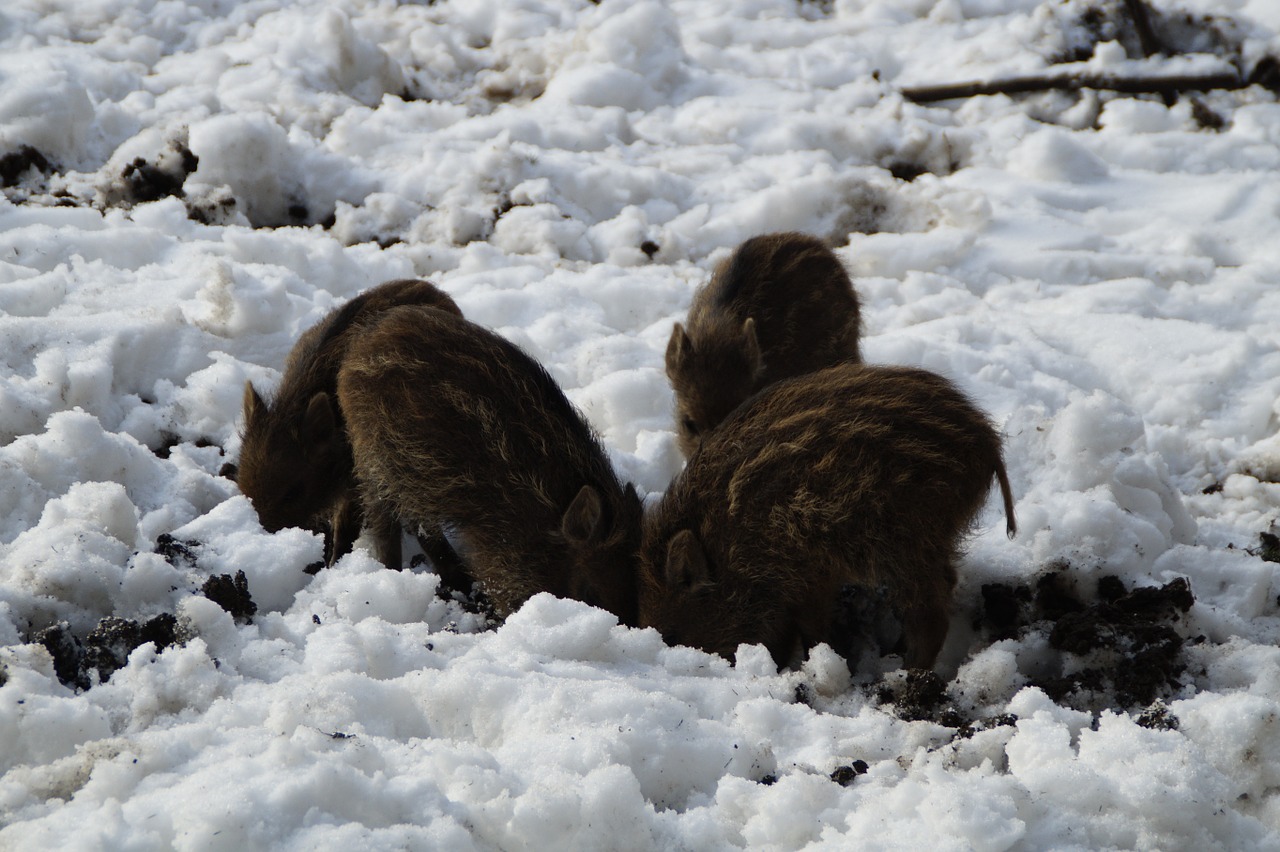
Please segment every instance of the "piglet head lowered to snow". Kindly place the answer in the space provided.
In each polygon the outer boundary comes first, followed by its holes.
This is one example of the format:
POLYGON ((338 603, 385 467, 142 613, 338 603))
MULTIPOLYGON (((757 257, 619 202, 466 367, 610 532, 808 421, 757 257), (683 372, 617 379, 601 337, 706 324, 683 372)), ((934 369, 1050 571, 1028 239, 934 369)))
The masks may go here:
POLYGON ((731 656, 739 643, 764 643, 779 664, 788 663, 795 651, 828 640, 833 607, 844 584, 884 589, 903 620, 908 667, 931 667, 946 635, 959 543, 985 501, 993 477, 1001 484, 1009 534, 1014 532, 1013 506, 998 436, 983 413, 946 379, 921 369, 844 364, 774 383, 754 396, 708 436, 646 520, 640 561, 639 622, 657 628, 668 640, 731 656))
POLYGON ((348 551, 361 530, 361 510, 352 469, 351 450, 335 398, 338 368, 351 340, 360 335, 365 322, 396 305, 419 305, 461 316, 453 299, 427 281, 407 279, 384 283, 358 295, 302 334, 289 354, 280 386, 272 400, 267 400, 248 382, 244 391, 242 445, 236 479, 243 493, 251 499, 265 529, 272 531, 292 526, 319 531, 328 528, 326 559, 330 562, 348 551))
POLYGON ((513 343, 463 318, 424 308, 404 307, 382 313, 350 347, 339 376, 338 395, 354 454, 355 468, 371 529, 382 554, 396 546, 381 530, 405 526, 437 525, 453 531, 463 547, 472 576, 479 581, 500 615, 507 615, 538 591, 573 597, 609 610, 626 623, 634 623, 635 573, 642 510, 634 487, 619 481, 597 436, 542 366, 513 343))

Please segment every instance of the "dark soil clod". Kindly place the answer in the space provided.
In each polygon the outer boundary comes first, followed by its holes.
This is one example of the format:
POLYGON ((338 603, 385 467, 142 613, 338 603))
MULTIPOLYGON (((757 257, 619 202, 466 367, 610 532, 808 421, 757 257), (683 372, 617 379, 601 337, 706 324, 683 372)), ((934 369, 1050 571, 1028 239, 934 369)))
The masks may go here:
POLYGON ((1268 531, 1264 531, 1259 534, 1260 539, 1257 554, 1263 560, 1269 562, 1280 562, 1280 537, 1268 531))
POLYGON ((238 208, 237 199, 228 191, 222 191, 201 199, 185 199, 188 218, 205 225, 221 225, 231 222, 238 208))
POLYGON ((101 683, 107 681, 113 673, 124 666, 130 653, 142 643, 141 630, 137 621, 110 616, 100 620, 98 624, 89 634, 85 641, 85 650, 82 666, 83 671, 87 680, 89 671, 96 669, 101 683))
MULTIPOLYGON (((1032 587, 990 583, 982 587, 982 608, 973 628, 985 632, 994 640, 1017 637, 1032 631, 1047 633, 1050 647, 1064 655, 1055 668, 1029 676, 1029 684, 1039 687, 1057 703, 1092 710, 1144 707, 1177 688, 1186 666, 1182 649, 1198 640, 1184 637, 1175 626, 1196 600, 1187 580, 1180 577, 1163 586, 1128 589, 1118 576, 1100 576, 1093 601, 1082 600, 1069 579, 1070 565, 1055 562, 1032 587)), ((947 725, 945 708, 931 718, 947 725)), ((1280 559, 1280 539, 1273 538, 1280 559)))
POLYGON ((179 541, 170 534, 164 533, 157 537, 157 541, 153 552, 159 554, 171 565, 178 567, 182 565, 192 567, 196 565, 198 559, 194 549, 201 547, 201 542, 194 540, 179 541))
POLYGON ((1180 722, 1177 716, 1172 713, 1163 701, 1157 701, 1151 705, 1136 718, 1136 723, 1143 727, 1158 730, 1178 730, 1180 722))
POLYGON ((1103 651, 1112 652, 1112 657, 1073 674, 1041 685, 1056 700, 1073 692, 1105 693, 1109 686, 1117 702, 1124 707, 1149 704, 1175 684, 1185 667, 1181 652, 1185 640, 1172 625, 1195 603, 1189 584, 1184 578, 1178 578, 1161 587, 1138 588, 1118 596, 1113 583, 1099 590, 1102 600, 1081 610, 1063 615, 1052 628, 1049 638, 1051 648, 1084 657, 1103 651))
POLYGON ((185 198, 184 184, 188 175, 198 168, 198 157, 183 143, 175 141, 150 160, 138 156, 122 168, 118 187, 110 191, 113 197, 128 206, 155 201, 168 197, 185 198))
POLYGON ((1099 668, 1086 668, 1066 676, 1045 678, 1035 682, 1055 703, 1066 704, 1072 695, 1095 695, 1103 693, 1106 687, 1106 678, 1099 668))
POLYGON ((153 201, 172 196, 182 198, 184 194, 182 186, 185 176, 180 176, 163 171, 157 166, 139 157, 124 167, 121 177, 130 198, 139 203, 153 201))
POLYGON ((1270 55, 1263 57, 1255 64, 1248 77, 1249 82, 1267 89, 1274 93, 1280 93, 1280 60, 1270 55))
POLYGON ((177 621, 174 615, 163 612, 140 625, 134 620, 111 616, 101 619, 83 642, 73 635, 67 623, 63 622, 45 629, 35 635, 31 641, 44 645, 53 658, 55 674, 61 683, 73 689, 86 690, 97 683, 104 682, 127 663, 129 655, 144 643, 153 642, 158 652, 178 643, 177 621))
POLYGON ((1000 727, 1015 725, 1018 720, 1017 714, 1005 713, 992 717, 969 722, 959 725, 956 735, 956 739, 968 739, 980 732, 994 729, 1000 727))
POLYGON ((1125 595, 1127 591, 1122 581, 1117 577, 1113 575, 1106 575, 1098 579, 1097 588, 1098 596, 1101 600, 1113 603, 1117 601, 1125 595))
POLYGON ((993 639, 997 641, 1002 639, 1013 638, 1019 629, 1027 623, 1027 608, 1032 596, 1026 587, 1013 587, 1006 584, 993 583, 982 585, 981 590, 983 605, 982 620, 991 630, 993 639))
POLYGON ((155 644, 157 652, 162 651, 173 645, 181 644, 178 632, 178 624, 176 616, 170 613, 162 613, 142 623, 140 630, 140 637, 141 643, 151 642, 155 644))
POLYGON ((914 162, 901 160, 896 160, 889 163, 886 167, 893 177, 904 182, 911 182, 929 171, 926 167, 914 162))
POLYGON ((1186 613, 1195 602, 1189 584, 1185 578, 1178 578, 1161 587, 1144 587, 1135 589, 1126 595, 1115 600, 1116 606, 1125 612, 1134 616, 1154 619, 1176 617, 1176 613, 1186 613))
MULTIPOLYGON (((173 449, 184 443, 189 443, 174 432, 162 431, 160 435, 161 441, 160 445, 152 450, 157 457, 163 459, 169 459, 173 449)), ((217 447, 221 453, 223 449, 211 440, 202 437, 190 442, 197 449, 212 447, 217 447)))
POLYGON ((1036 585, 1035 602, 1040 617, 1056 621, 1067 614, 1081 611, 1085 606, 1070 588, 1065 578, 1066 568, 1063 566, 1058 569, 1041 576, 1036 585))
POLYGON ((50 654, 53 660, 55 675, 62 684, 74 689, 87 689, 89 685, 83 674, 81 665, 85 653, 80 642, 71 632, 69 625, 65 621, 39 631, 33 638, 33 642, 43 645, 50 654))
MULTIPOLYGON (((1226 121, 1221 115, 1208 106, 1199 98, 1189 98, 1191 116, 1199 128, 1208 130, 1219 131, 1225 127, 1226 121)), ((1221 490, 1221 485, 1219 484, 1216 491, 1210 491, 1207 487, 1203 493, 1210 494, 1221 490)))
POLYGON ((946 725, 942 718, 951 719, 957 715, 942 706, 947 699, 946 685, 936 673, 930 670, 914 669, 907 671, 905 678, 900 681, 884 681, 877 690, 877 699, 884 704, 893 704, 900 718, 909 721, 931 720, 946 725))
POLYGON ((46 157, 38 150, 28 145, 22 145, 16 150, 0 156, 0 186, 9 187, 17 185, 20 180, 29 170, 34 169, 44 175, 54 170, 52 165, 46 157))
POLYGON ((182 440, 177 434, 165 431, 161 433, 161 442, 159 446, 153 449, 153 453, 159 458, 164 459, 170 458, 173 448, 180 444, 182 440))
POLYGON ((211 577, 203 584, 201 591, 206 597, 216 603, 233 616, 237 623, 251 623, 252 617, 257 611, 257 605, 252 601, 247 584, 247 579, 243 571, 237 571, 235 576, 224 574, 211 577))
POLYGON ((853 783, 859 775, 867 774, 869 766, 864 760, 855 760, 850 764, 837 767, 830 775, 831 780, 841 785, 846 787, 853 783))

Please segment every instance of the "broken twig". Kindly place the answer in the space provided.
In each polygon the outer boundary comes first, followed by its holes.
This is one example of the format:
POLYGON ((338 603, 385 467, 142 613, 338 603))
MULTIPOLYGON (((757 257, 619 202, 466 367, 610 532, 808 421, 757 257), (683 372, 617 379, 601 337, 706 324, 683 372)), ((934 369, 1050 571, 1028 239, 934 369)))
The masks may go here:
POLYGON ((1253 83, 1253 75, 1247 78, 1231 70, 1206 74, 1143 76, 1126 76, 1090 73, 1055 73, 1008 78, 1001 80, 981 81, 925 86, 906 87, 902 89, 903 96, 917 103, 926 103, 984 95, 1013 94, 1057 90, 1074 91, 1082 89, 1096 89, 1135 94, 1146 93, 1173 95, 1184 92, 1243 89, 1253 83))
POLYGON ((1125 0, 1124 5, 1134 25, 1144 56, 1150 57, 1156 54, 1165 52, 1165 48, 1157 37, 1150 21, 1149 10, 1143 0, 1125 0))

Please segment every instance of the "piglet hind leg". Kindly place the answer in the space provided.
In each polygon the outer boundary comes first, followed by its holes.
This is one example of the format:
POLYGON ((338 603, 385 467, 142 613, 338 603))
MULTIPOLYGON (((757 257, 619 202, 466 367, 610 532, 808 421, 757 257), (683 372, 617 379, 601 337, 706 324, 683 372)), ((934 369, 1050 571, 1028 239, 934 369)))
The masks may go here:
POLYGON ((403 561, 401 539, 401 525, 390 504, 383 502, 376 502, 366 510, 368 529, 374 543, 375 556, 386 567, 401 571, 403 561))
POLYGON ((945 601, 931 601, 903 609, 902 616, 905 642, 904 667, 908 669, 932 669, 949 630, 949 607, 945 601))
POLYGON ((363 523, 363 513, 359 502, 353 499, 346 499, 339 503, 331 515, 329 526, 325 539, 326 549, 325 564, 331 566, 343 556, 351 551, 361 531, 363 523))
POLYGON ((806 605, 799 606, 792 610, 790 614, 794 629, 792 641, 793 655, 791 666, 798 669, 815 646, 824 643, 832 645, 831 635, 834 606, 838 595, 823 595, 806 605))

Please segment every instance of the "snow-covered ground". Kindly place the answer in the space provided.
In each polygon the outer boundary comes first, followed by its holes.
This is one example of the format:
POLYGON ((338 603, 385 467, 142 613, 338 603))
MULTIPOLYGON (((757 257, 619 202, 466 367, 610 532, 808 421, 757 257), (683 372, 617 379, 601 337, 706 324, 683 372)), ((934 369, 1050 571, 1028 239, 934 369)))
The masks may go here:
POLYGON ((1176 98, 1057 93, 911 104, 902 87, 1033 73, 1067 58, 1096 73, 1193 73, 1280 55, 1280 6, 1269 0, 1155 2, 1157 33, 1175 55, 1145 59, 1120 0, 439 0, 6 0, 0 10, 0 694, 0 849, 716 849, 721 848, 1280 849, 1280 573, 1270 532, 1280 510, 1280 104, 1264 87, 1176 98), (822 645, 799 670, 778 673, 761 647, 742 648, 736 667, 575 602, 539 595, 499 627, 437 592, 431 570, 384 571, 364 547, 314 575, 321 539, 298 529, 268 535, 221 466, 236 459, 243 382, 270 390, 297 335, 356 292, 392 277, 429 277, 469 316, 538 356, 600 431, 619 470, 655 501, 680 466, 662 357, 670 330, 715 262, 749 235, 792 228, 828 238, 852 273, 863 304, 868 361, 921 365, 955 379, 1002 428, 1021 532, 1009 542, 994 492, 969 543, 939 682, 906 679, 855 622, 852 667, 822 645), (246 622, 201 593, 208 579, 243 572, 257 612, 246 622))

